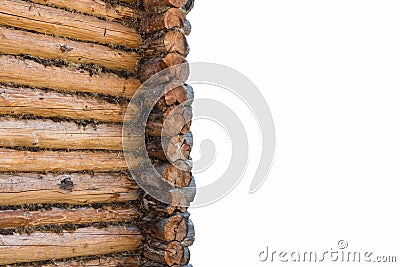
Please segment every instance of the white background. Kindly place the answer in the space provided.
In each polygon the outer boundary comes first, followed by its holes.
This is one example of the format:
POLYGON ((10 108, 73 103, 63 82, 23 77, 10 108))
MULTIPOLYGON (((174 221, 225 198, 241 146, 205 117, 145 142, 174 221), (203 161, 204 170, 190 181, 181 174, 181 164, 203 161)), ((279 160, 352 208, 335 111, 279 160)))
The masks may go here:
MULTIPOLYGON (((270 1, 198 0, 194 9, 188 17, 194 27, 189 39, 191 47, 190 62, 206 61, 227 65, 248 76, 260 89, 268 102, 276 123, 277 145, 275 161, 267 181, 255 195, 249 195, 248 190, 256 168, 259 154, 257 129, 247 110, 238 106, 233 107, 249 130, 250 146, 253 150, 249 170, 240 185, 224 199, 213 205, 191 211, 196 230, 196 243, 191 249, 193 266, 310 266, 310 263, 267 263, 258 261, 258 254, 268 246, 273 250, 306 251, 323 251, 337 248, 337 242, 342 239, 349 242, 349 249, 356 251, 371 251, 379 255, 397 255, 400 262, 399 242, 400 238, 399 198, 400 158, 400 3, 396 1, 341 0, 329 1, 270 1)), ((220 140, 225 140, 217 126, 199 122, 193 126, 195 138, 208 138, 220 143, 218 153, 219 163, 206 174, 197 174, 196 179, 200 186, 208 183, 213 175, 223 171, 230 147, 220 140)), ((213 88, 195 87, 197 97, 213 97, 213 88)), ((236 103, 226 97, 226 105, 236 103)), ((356 266, 376 266, 364 263, 356 266)), ((320 266, 330 266, 328 262, 320 266)), ((333 266, 345 265, 329 263, 333 266)), ((396 264, 377 264, 391 266, 396 264)))

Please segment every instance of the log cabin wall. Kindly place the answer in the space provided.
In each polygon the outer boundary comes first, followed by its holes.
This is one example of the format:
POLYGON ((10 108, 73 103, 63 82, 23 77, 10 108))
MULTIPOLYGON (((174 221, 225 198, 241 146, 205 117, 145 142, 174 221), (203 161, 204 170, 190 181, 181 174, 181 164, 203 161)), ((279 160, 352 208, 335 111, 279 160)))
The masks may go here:
MULTIPOLYGON (((141 85, 153 74, 164 69, 184 62, 189 50, 185 35, 190 33, 191 27, 186 17, 193 6, 193 0, 0 0, 0 266, 133 266, 189 266, 189 248, 194 240, 194 228, 186 208, 168 205, 151 198, 132 179, 125 161, 122 146, 122 127, 129 101, 141 85)), ((183 84, 174 88, 161 98, 149 116, 145 136, 137 135, 129 136, 130 149, 137 149, 145 140, 153 165, 170 185, 189 189, 193 201, 195 185, 190 169, 180 170, 168 162, 166 158, 189 159, 192 142, 189 124, 175 130, 174 146, 169 147, 166 156, 160 145, 161 130, 167 114, 180 104, 193 98, 193 90, 189 85, 183 84)), ((189 106, 183 106, 180 114, 189 118, 192 112, 189 106)))

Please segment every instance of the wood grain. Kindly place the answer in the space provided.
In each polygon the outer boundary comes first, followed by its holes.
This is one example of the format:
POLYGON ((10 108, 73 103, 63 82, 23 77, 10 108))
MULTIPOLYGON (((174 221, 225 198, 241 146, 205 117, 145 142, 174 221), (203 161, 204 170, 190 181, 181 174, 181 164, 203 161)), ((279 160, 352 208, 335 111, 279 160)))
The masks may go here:
POLYGON ((137 19, 141 17, 141 11, 137 9, 133 9, 129 7, 117 5, 115 6, 106 3, 106 2, 99 0, 32 0, 32 2, 45 5, 49 5, 64 8, 70 10, 74 10, 83 13, 91 15, 105 18, 111 20, 119 21, 124 20, 130 20, 137 19))
POLYGON ((131 48, 139 48, 142 42, 142 38, 135 29, 125 26, 115 22, 105 21, 94 17, 50 7, 35 4, 19 0, 0 0, 0 23, 4 25, 43 33, 72 38, 85 41, 96 42, 104 44, 122 45, 131 48))
MULTIPOLYGON (((76 151, 65 152, 63 151, 42 151, 36 152, 16 150, 0 148, 0 172, 79 172, 83 171, 102 172, 110 172, 127 171, 128 169, 122 152, 98 152, 76 151)), ((138 166, 141 159, 138 159, 130 163, 132 167, 138 166)))
MULTIPOLYGON (((136 267, 143 266, 140 260, 140 257, 136 256, 128 257, 118 256, 113 257, 105 257, 98 259, 86 261, 71 260, 67 260, 64 262, 55 262, 51 264, 42 265, 42 267, 136 267)), ((34 266, 28 266, 31 267, 36 267, 34 266)))
MULTIPOLYGON (((48 120, 21 120, 6 118, 0 118, 0 147, 22 147, 48 149, 94 150, 123 150, 122 143, 122 125, 114 124, 103 124, 82 126, 72 122, 56 122, 48 120)), ((141 148, 144 141, 144 137, 139 135, 135 136, 131 135, 126 135, 126 145, 129 145, 128 149, 132 150, 141 148)))
POLYGON ((76 68, 72 68, 49 66, 45 66, 32 60, 22 59, 11 56, 0 56, 0 82, 7 83, 11 82, 16 84, 41 88, 48 88, 56 90, 63 90, 73 92, 85 92, 94 93, 131 98, 139 87, 141 82, 133 78, 124 79, 115 74, 109 73, 95 74, 93 75, 88 71, 76 68))
MULTIPOLYGON (((54 91, 45 91, 37 89, 23 88, 12 88, 0 85, 0 114, 5 115, 25 115, 23 114, 45 117, 54 117, 81 120, 93 120, 101 122, 109 122, 120 123, 124 121, 124 117, 126 110, 126 105, 122 104, 115 104, 107 102, 103 100, 89 97, 84 97, 71 94, 52 92, 54 91)), ((140 112, 133 107, 129 109, 131 111, 131 115, 134 116, 140 112)))
POLYGON ((112 49, 106 46, 90 43, 78 42, 62 38, 23 31, 4 28, 0 27, 0 52, 4 54, 17 55, 28 55, 48 59, 67 60, 75 63, 84 64, 97 64, 111 69, 128 71, 132 72, 136 71, 138 61, 140 57, 136 52, 128 52, 112 49))
POLYGON ((127 222, 138 218, 142 214, 136 209, 122 209, 118 208, 114 209, 110 207, 107 209, 81 208, 77 209, 64 209, 52 208, 51 210, 37 211, 13 210, 6 210, 0 211, 0 228, 14 228, 30 226, 35 226, 73 224, 82 224, 104 222, 112 223, 119 222, 127 222))
POLYGON ((78 229, 72 232, 64 232, 60 234, 56 233, 43 233, 37 232, 29 235, 25 234, 4 235, 0 237, 0 264, 7 264, 29 262, 76 257, 81 256, 87 256, 127 251, 135 251, 142 243, 143 238, 138 228, 109 227, 104 229, 88 228, 78 229))
POLYGON ((85 174, 48 174, 26 173, 16 173, 14 174, 0 174, 0 205, 4 206, 11 205, 38 204, 68 204, 75 205, 101 203, 116 203, 136 200, 142 192, 130 176, 122 174, 104 173, 97 173, 93 175, 85 174))

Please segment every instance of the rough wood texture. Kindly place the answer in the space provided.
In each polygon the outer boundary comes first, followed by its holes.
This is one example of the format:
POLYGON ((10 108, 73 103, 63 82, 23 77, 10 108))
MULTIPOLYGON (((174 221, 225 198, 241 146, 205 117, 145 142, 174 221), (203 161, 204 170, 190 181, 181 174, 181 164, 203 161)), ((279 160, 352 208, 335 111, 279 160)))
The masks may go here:
POLYGON ((9 82, 27 86, 45 88, 50 88, 56 90, 62 90, 76 92, 100 93, 101 94, 131 98, 134 94, 140 85, 139 81, 133 78, 125 79, 111 73, 104 73, 97 75, 92 75, 87 71, 81 69, 63 68, 52 66, 45 66, 32 60, 22 59, 16 58, 12 56, 0 56, 0 82, 6 83, 9 82))
MULTIPOLYGON (((37 89, 21 88, 12 88, 0 85, 0 114, 5 115, 31 115, 45 117, 54 117, 81 120, 93 120, 103 122, 110 122, 119 123, 123 122, 126 109, 126 105, 114 104, 99 99, 88 97, 83 97, 71 94, 66 94, 49 91, 45 91, 37 89)), ((129 111, 132 111, 132 116, 139 112, 132 107, 129 111)))
POLYGON ((189 73, 189 68, 187 63, 184 57, 177 53, 168 53, 165 57, 161 58, 157 58, 147 61, 141 66, 139 71, 140 79, 143 83, 147 80, 152 76, 168 68, 176 66, 176 67, 170 70, 167 75, 178 79, 182 81, 186 80, 189 73))
POLYGON ((85 174, 65 174, 61 175, 55 174, 15 173, 17 174, 0 174, 0 205, 4 206, 11 205, 36 204, 62 204, 64 203, 74 205, 101 203, 116 203, 136 200, 142 192, 129 175, 119 174, 107 174, 101 173, 93 175, 85 174))
POLYGON ((185 35, 180 32, 181 31, 173 30, 162 34, 159 36, 157 35, 152 37, 145 41, 143 47, 144 55, 148 57, 162 56, 168 53, 172 53, 176 52, 186 57, 189 53, 189 47, 185 35))
POLYGON ((160 137, 162 134, 163 128, 164 126, 164 134, 171 136, 175 136, 179 134, 184 134, 188 133, 190 124, 186 123, 191 120, 192 116, 192 111, 191 107, 177 106, 171 106, 167 111, 163 113, 159 110, 154 110, 150 113, 149 118, 147 124, 146 134, 153 137, 160 137))
POLYGON ((54 208, 50 210, 38 211, 8 210, 0 211, 0 228, 14 228, 30 226, 35 226, 72 224, 82 224, 102 222, 128 222, 137 219, 141 214, 137 209, 111 209, 113 208, 103 209, 83 208, 77 209, 60 209, 54 208))
POLYGON ((64 8, 70 10, 74 10, 79 12, 112 20, 120 21, 121 20, 131 20, 140 18, 142 14, 139 10, 124 6, 114 6, 100 0, 32 0, 32 2, 45 5, 49 5, 64 8))
POLYGON ((190 255, 188 255, 187 248, 184 248, 179 242, 175 241, 170 242, 170 243, 158 241, 159 240, 155 240, 149 243, 144 245, 143 255, 147 258, 155 262, 163 264, 167 264, 169 266, 177 265, 179 266, 183 265, 188 264, 190 255))
POLYGON ((170 7, 174 7, 179 8, 183 7, 187 4, 188 0, 143 0, 143 5, 144 9, 148 12, 158 12, 163 11, 169 8, 170 7))
POLYGON ((182 242, 187 236, 188 232, 188 228, 187 219, 180 215, 176 215, 171 217, 158 219, 153 220, 147 224, 145 230, 147 234, 154 238, 165 241, 169 242, 173 241, 177 241, 182 242))
POLYGON ((139 57, 138 53, 112 49, 106 46, 90 43, 78 42, 56 37, 17 30, 13 30, 0 27, 0 52, 4 54, 16 55, 20 55, 24 54, 42 58, 51 59, 68 60, 75 63, 86 64, 96 64, 101 65, 110 69, 123 70, 132 72, 136 70, 139 57))
MULTIPOLYGON (((82 126, 75 123, 65 122, 55 122, 47 120, 23 120, 0 118, 0 147, 23 147, 49 149, 100 150, 122 150, 122 125, 110 124, 105 124, 82 126)), ((126 135, 128 147, 127 148, 132 150, 140 148, 144 141, 144 137, 140 136, 126 135)))
POLYGON ((193 222, 189 219, 188 218, 187 224, 188 228, 188 232, 186 237, 182 242, 181 244, 186 247, 188 247, 192 246, 195 240, 195 230, 193 222))
POLYGON ((89 228, 78 229, 72 232, 63 232, 62 234, 54 233, 33 233, 29 235, 23 234, 6 235, 0 236, 0 264, 6 264, 38 261, 56 259, 60 259, 81 256, 86 256, 136 250, 141 245, 143 237, 137 228, 108 227, 103 229, 89 228))
POLYGON ((186 135, 179 135, 169 139, 165 139, 165 143, 164 148, 162 144, 162 139, 155 139, 147 141, 146 145, 148 153, 150 156, 158 159, 164 161, 176 162, 180 160, 184 161, 189 159, 190 155, 191 149, 193 145, 191 138, 191 134, 186 135))
POLYGON ((168 163, 162 162, 164 163, 159 163, 154 166, 157 170, 165 180, 169 182, 170 185, 175 186, 182 187, 186 187, 190 185, 192 178, 191 167, 186 165, 184 162, 173 165, 168 163))
POLYGON ((99 259, 93 260, 79 260, 81 261, 73 260, 67 260, 64 262, 56 262, 52 264, 47 264, 40 267, 137 267, 142 266, 140 258, 136 256, 130 257, 114 256, 116 257, 104 257, 99 259))
MULTIPOLYGON (((83 171, 102 172, 115 172, 128 170, 123 153, 109 152, 97 152, 75 151, 68 152, 60 151, 44 151, 36 152, 15 150, 0 148, 0 172, 79 172, 83 171)), ((138 162, 131 162, 132 166, 137 165, 141 159, 137 159, 138 162)))
POLYGON ((166 11, 167 12, 151 15, 146 18, 142 19, 142 30, 147 33, 152 33, 165 30, 169 30, 173 28, 183 28, 186 18, 186 16, 183 10, 176 8, 171 8, 166 11))
POLYGON ((8 26, 25 29, 42 33, 51 34, 87 41, 96 42, 104 44, 122 45, 131 48, 135 48, 140 47, 142 41, 141 37, 135 29, 125 26, 115 22, 104 21, 90 16, 74 13, 60 9, 40 5, 36 5, 28 2, 17 0, 0 0, 0 23, 8 26))

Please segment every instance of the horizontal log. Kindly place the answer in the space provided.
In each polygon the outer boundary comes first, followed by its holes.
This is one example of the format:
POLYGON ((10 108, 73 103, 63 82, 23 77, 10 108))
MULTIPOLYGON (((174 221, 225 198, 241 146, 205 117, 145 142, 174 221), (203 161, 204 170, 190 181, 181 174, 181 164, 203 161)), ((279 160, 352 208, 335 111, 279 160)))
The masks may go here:
POLYGON ((7 264, 39 261, 68 258, 83 256, 88 256, 127 251, 135 251, 142 243, 143 238, 138 228, 109 227, 104 229, 88 228, 78 229, 72 232, 54 233, 33 233, 29 235, 25 234, 4 235, 0 237, 0 264, 7 264))
POLYGON ((192 178, 191 167, 187 166, 182 160, 182 164, 175 164, 163 163, 155 165, 155 167, 157 170, 165 180, 169 182, 170 185, 175 186, 182 187, 186 187, 190 185, 192 178))
POLYGON ((150 156, 163 161, 177 162, 178 161, 185 161, 190 159, 190 153, 193 146, 192 137, 190 132, 186 135, 181 135, 175 136, 169 139, 165 138, 165 140, 160 139, 156 139, 148 140, 146 144, 147 150, 150 156), (162 144, 163 140, 165 143, 164 147, 162 144))
POLYGON ((0 23, 9 26, 38 32, 48 34, 52 34, 86 41, 125 46, 131 48, 135 48, 140 47, 142 41, 141 37, 135 29, 125 26, 115 22, 105 21, 94 17, 46 6, 34 4, 19 0, 0 0, 0 23))
MULTIPOLYGON (((5 115, 31 115, 45 117, 54 117, 81 120, 93 120, 101 122, 107 122, 120 123, 124 121, 124 117, 126 110, 126 105, 110 103, 100 99, 80 96, 36 89, 22 88, 12 88, 0 85, 0 114, 5 115)), ((139 112, 132 106, 130 110, 133 116, 139 112)))
POLYGON ((117 203, 137 200, 141 193, 140 189, 130 176, 121 174, 109 174, 99 173, 94 175, 84 174, 46 174, 24 173, 16 173, 14 174, 0 174, 0 205, 5 206, 13 205, 36 204, 68 204, 75 205, 101 203, 117 203))
POLYGON ((8 210, 0 211, 0 228, 14 228, 30 226, 34 226, 71 224, 82 224, 104 222, 112 223, 113 222, 128 222, 140 217, 141 213, 135 209, 95 209, 91 208, 69 209, 60 209, 54 208, 50 210, 38 211, 8 210))
POLYGON ((169 243, 156 240, 152 240, 149 244, 145 244, 143 250, 143 256, 152 261, 170 266, 177 265, 179 266, 183 265, 188 264, 190 256, 188 252, 187 248, 183 247, 179 242, 175 241, 169 242, 169 243))
MULTIPOLYGON (((180 81, 186 81, 189 74, 189 67, 185 58, 181 55, 177 53, 168 53, 165 57, 161 58, 157 58, 150 60, 146 61, 140 68, 139 72, 140 80, 144 82, 154 75, 166 69, 170 68, 169 71, 165 71, 164 75, 170 76, 180 81)), ((166 81, 170 80, 169 77, 166 81)))
POLYGON ((169 30, 175 28, 183 28, 186 18, 185 12, 183 10, 176 8, 171 8, 163 13, 154 14, 142 19, 141 27, 144 32, 149 33, 160 32, 158 31, 169 30))
POLYGON ((4 54, 17 55, 24 54, 47 59, 68 60, 75 63, 86 64, 96 64, 101 65, 110 69, 123 70, 133 72, 136 70, 138 61, 140 57, 136 52, 128 52, 112 49, 106 46, 90 43, 78 42, 51 36, 4 28, 0 28, 0 37, 2 41, 0 43, 0 52, 4 54))
POLYGON ((139 10, 124 6, 117 5, 117 6, 110 5, 103 1, 99 0, 32 0, 32 2, 40 4, 54 6, 64 8, 70 10, 76 11, 90 15, 101 17, 106 19, 119 21, 122 20, 130 20, 137 19, 141 17, 141 13, 139 10))
POLYGON ((107 95, 131 98, 139 87, 141 82, 133 78, 122 78, 115 74, 109 73, 105 73, 93 75, 88 71, 80 69, 50 66, 45 66, 32 60, 22 59, 16 58, 12 56, 0 56, 0 82, 7 83, 13 83, 33 87, 44 88, 48 88, 56 90, 63 90, 73 92, 85 92, 103 94, 107 95))
POLYGON ((142 266, 140 258, 137 256, 128 257, 118 256, 113 257, 105 257, 93 260, 85 261, 87 260, 67 260, 63 262, 55 262, 51 264, 45 264, 40 267, 125 267, 137 267, 142 266))
POLYGON ((187 237, 188 231, 188 224, 187 219, 180 215, 176 215, 171 217, 165 218, 158 218, 147 223, 145 228, 145 232, 153 238, 169 242, 173 241, 177 241, 181 242, 187 237))
POLYGON ((186 57, 189 53, 189 47, 185 35, 180 32, 181 31, 174 30, 161 34, 159 37, 158 35, 151 37, 144 42, 143 49, 145 56, 154 58, 156 56, 160 56, 164 55, 168 53, 172 53, 176 52, 186 57))
POLYGON ((166 10, 171 7, 179 8, 183 7, 187 4, 188 0, 143 0, 143 5, 144 9, 148 12, 158 12, 166 10))
MULTIPOLYGON (((0 118, 0 147, 23 147, 49 149, 100 150, 122 150, 122 125, 110 124, 105 124, 82 126, 75 123, 67 122, 55 122, 48 120, 20 120, 5 118, 0 118)), ((126 135, 128 149, 132 150, 141 148, 144 141, 144 137, 139 135, 135 136, 131 135, 126 135)))
POLYGON ((170 136, 175 136, 179 134, 187 134, 190 128, 190 123, 192 116, 192 111, 191 107, 177 106, 172 106, 164 113, 160 110, 153 110, 150 114, 147 122, 146 135, 154 137, 159 137, 163 134, 170 136))
MULTIPOLYGON (((0 172, 79 172, 83 171, 102 172, 110 172, 127 171, 128 169, 124 158, 124 154, 120 152, 97 152, 75 151, 68 152, 58 151, 41 151, 37 152, 14 150, 10 149, 0 148, 0 172)), ((134 162, 131 162, 131 166, 137 166, 142 159, 138 159, 134 162)))

